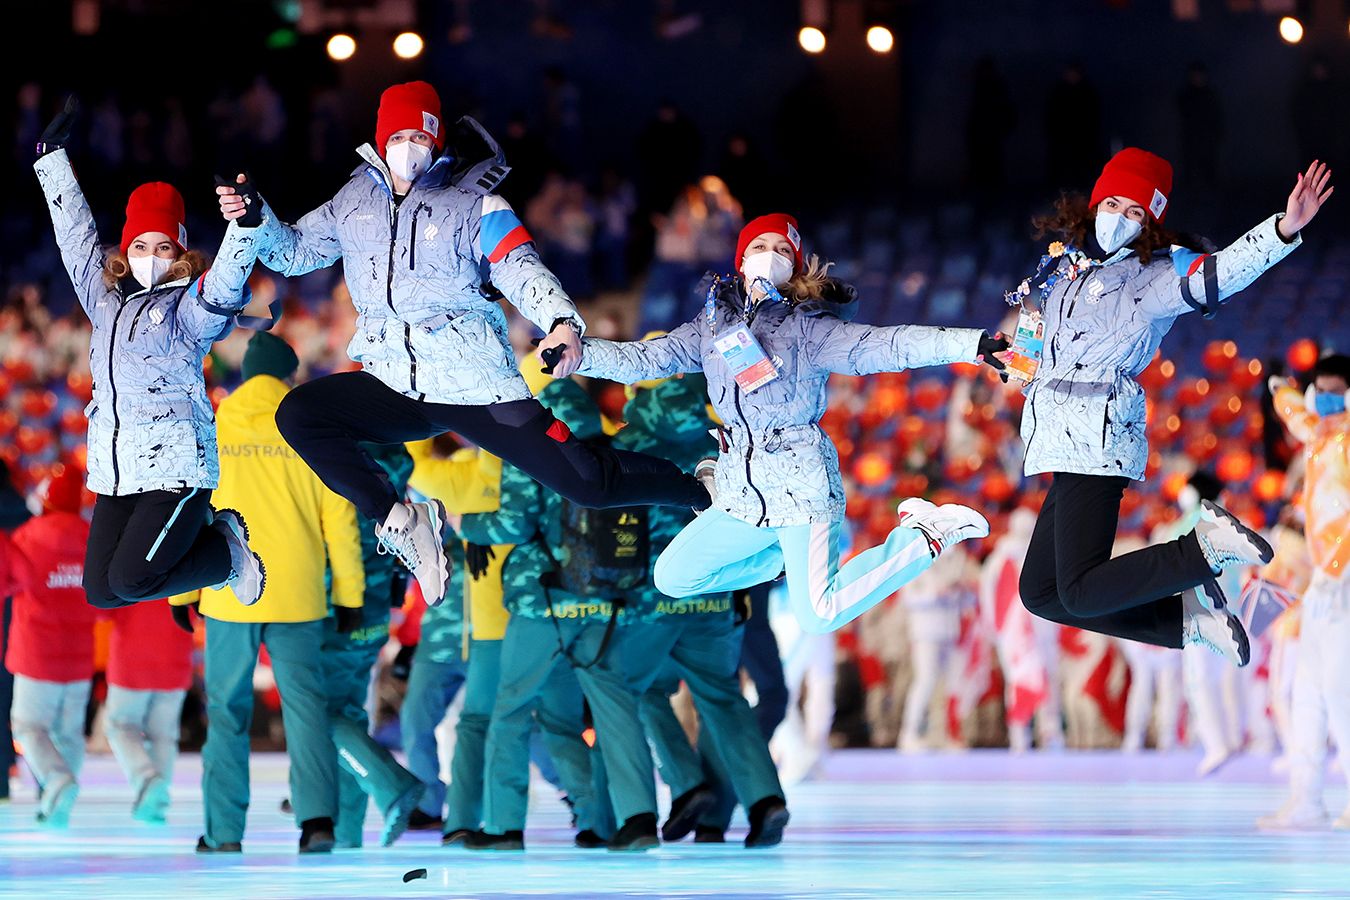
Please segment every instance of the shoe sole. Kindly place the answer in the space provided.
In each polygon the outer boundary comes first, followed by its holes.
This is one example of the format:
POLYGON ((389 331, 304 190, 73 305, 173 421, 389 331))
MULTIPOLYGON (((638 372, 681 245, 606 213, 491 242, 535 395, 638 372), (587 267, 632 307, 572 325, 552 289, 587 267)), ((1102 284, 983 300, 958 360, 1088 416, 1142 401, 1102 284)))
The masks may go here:
POLYGON ((513 841, 507 842, 476 846, 466 842, 464 847, 468 850, 475 852, 523 852, 525 848, 523 842, 518 842, 513 841))
POLYGON ((394 843, 408 830, 412 813, 416 808, 425 790, 425 786, 419 782, 407 790, 395 802, 393 809, 386 819, 385 825, 381 835, 381 847, 389 847, 394 843))
POLYGON ((250 531, 243 515, 233 508, 225 508, 216 511, 216 519, 224 521, 226 525, 235 535, 238 540, 242 530, 242 541, 252 557, 257 569, 258 587, 257 593, 250 599, 241 598, 236 591, 236 598, 243 606, 253 606, 262 598, 266 584, 266 568, 260 556, 250 546, 250 531))
POLYGON ((697 794, 681 811, 678 817, 671 817, 662 828, 661 839, 665 842, 673 842, 681 840, 694 830, 703 814, 711 810, 717 804, 716 796, 710 791, 705 790, 697 794))
POLYGON ((426 587, 422 585, 424 597, 427 601, 428 606, 439 606, 445 599, 448 589, 450 578, 449 564, 448 557, 444 549, 443 535, 448 523, 448 516, 443 503, 437 499, 432 498, 427 504, 431 508, 433 515, 433 523, 437 539, 437 566, 441 581, 440 588, 434 600, 426 597, 426 587))
POLYGON ((443 847, 463 847, 467 838, 469 832, 466 830, 459 830, 443 835, 441 843, 443 847))
POLYGON ((1222 611, 1228 608, 1228 599, 1215 579, 1210 579, 1200 584, 1195 587, 1196 597, 1204 608, 1215 611, 1222 611))
POLYGON ((1251 655, 1249 637, 1239 619, 1228 612, 1228 625, 1236 640, 1239 658, 1238 667, 1244 667, 1249 664, 1251 655))
POLYGON ((785 829, 790 820, 790 812, 785 808, 780 808, 766 815, 761 827, 760 833, 756 837, 753 842, 747 837, 745 844, 746 848, 768 848, 776 846, 781 843, 785 829))
POLYGON ((1228 521, 1257 550, 1260 564, 1268 564, 1273 558, 1274 552, 1272 546, 1260 535, 1247 526, 1225 509, 1209 500, 1204 500, 1201 508, 1208 513, 1209 522, 1217 522, 1221 516, 1228 521))
POLYGON ((660 840, 654 835, 645 835, 625 845, 621 846, 616 846, 610 845, 607 851, 617 853, 625 853, 644 852, 660 845, 660 840))
POLYGON ((308 845, 299 849, 299 854, 322 854, 331 853, 336 845, 336 838, 311 841, 308 845))

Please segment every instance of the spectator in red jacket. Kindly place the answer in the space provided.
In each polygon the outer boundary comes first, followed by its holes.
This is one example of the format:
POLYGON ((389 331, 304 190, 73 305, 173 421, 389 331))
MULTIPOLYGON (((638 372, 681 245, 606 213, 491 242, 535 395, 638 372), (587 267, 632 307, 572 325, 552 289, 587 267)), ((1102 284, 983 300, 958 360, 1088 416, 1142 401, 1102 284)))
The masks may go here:
POLYGON ((90 527, 79 514, 84 483, 78 470, 67 468, 52 477, 42 488, 43 513, 13 531, 9 554, 15 588, 13 620, 4 664, 14 676, 12 725, 23 755, 42 790, 38 822, 64 828, 78 793, 78 778, 84 755, 84 727, 94 666, 94 622, 97 611, 87 603, 82 585, 83 561, 90 527))
POLYGON ((113 623, 107 669, 106 729, 109 743, 135 793, 132 816, 139 821, 164 823, 170 800, 169 787, 178 750, 180 720, 183 703, 192 678, 193 635, 176 624, 167 601, 134 604, 109 612, 113 623))

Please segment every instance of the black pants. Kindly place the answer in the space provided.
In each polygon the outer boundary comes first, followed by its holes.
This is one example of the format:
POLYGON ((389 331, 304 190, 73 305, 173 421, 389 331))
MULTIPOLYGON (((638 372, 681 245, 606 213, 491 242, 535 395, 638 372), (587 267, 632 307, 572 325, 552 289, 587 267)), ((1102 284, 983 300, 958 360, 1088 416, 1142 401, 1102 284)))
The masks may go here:
POLYGON ((1034 530, 1020 580, 1022 602, 1031 612, 1046 619, 1082 629, 1164 647, 1179 648, 1182 644, 1182 604, 1180 593, 1214 576, 1193 534, 1111 559, 1121 502, 1128 478, 1056 473, 1034 530))
POLYGON ((226 581, 233 570, 226 538, 209 524, 213 516, 209 489, 191 488, 169 491, 150 491, 126 496, 97 496, 85 559, 83 583, 90 604, 99 608, 115 608, 195 590, 226 581))
POLYGON ((667 460, 584 442, 569 434, 537 400, 531 399, 476 406, 439 404, 414 400, 396 392, 366 372, 346 372, 319 378, 291 390, 279 407, 275 419, 284 438, 331 490, 351 500, 362 515, 381 523, 402 498, 359 442, 390 444, 419 440, 452 431, 520 469, 547 488, 580 505, 594 508, 633 505, 668 505, 706 508, 710 500, 699 482, 667 460))

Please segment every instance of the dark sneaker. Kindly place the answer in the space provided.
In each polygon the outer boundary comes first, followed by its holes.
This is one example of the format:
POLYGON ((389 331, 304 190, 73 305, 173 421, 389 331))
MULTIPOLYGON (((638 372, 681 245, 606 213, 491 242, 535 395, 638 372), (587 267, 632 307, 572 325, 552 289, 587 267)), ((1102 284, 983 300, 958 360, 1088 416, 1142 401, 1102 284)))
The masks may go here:
POLYGON ((482 831, 475 831, 469 832, 464 840, 465 849, 476 851, 491 851, 506 852, 521 851, 525 850, 523 831, 515 830, 500 834, 493 834, 482 831))
POLYGON ((784 799, 777 797, 769 797, 756 802, 749 812, 750 830, 745 839, 744 846, 748 848, 765 848, 777 846, 781 841, 790 817, 784 799))
POLYGON ((699 825, 695 830, 694 843, 699 844, 705 844, 710 843, 721 844, 726 842, 724 831, 720 828, 699 825))
POLYGON ((204 835, 199 837, 195 850, 196 853, 203 854, 213 854, 218 853, 225 854, 242 853, 242 846, 240 842, 226 842, 216 845, 209 844, 204 835))
POLYGON ((608 847, 608 841, 600 836, 590 828, 577 833, 574 840, 574 846, 583 849, 602 849, 608 847))
POLYGON ((304 854, 315 854, 330 853, 336 844, 332 819, 327 817, 321 817, 307 820, 301 824, 301 836, 299 842, 299 853, 304 854))
POLYGON ((425 813, 419 808, 415 808, 410 815, 409 819, 408 830, 413 831, 442 831, 444 824, 443 818, 439 816, 432 816, 425 813))
POLYGON ((661 831, 661 837, 664 842, 674 842, 682 839, 695 829, 700 818, 714 807, 717 801, 715 793, 705 784, 701 784, 686 792, 672 802, 670 814, 661 831))
POLYGON ((463 845, 468 836, 472 833, 472 829, 466 829, 460 828, 443 834, 442 841, 442 846, 450 846, 463 845))
POLYGON ((660 845, 657 830, 657 816, 653 813, 642 813, 629 818, 609 842, 608 849, 615 852, 641 852, 660 845))

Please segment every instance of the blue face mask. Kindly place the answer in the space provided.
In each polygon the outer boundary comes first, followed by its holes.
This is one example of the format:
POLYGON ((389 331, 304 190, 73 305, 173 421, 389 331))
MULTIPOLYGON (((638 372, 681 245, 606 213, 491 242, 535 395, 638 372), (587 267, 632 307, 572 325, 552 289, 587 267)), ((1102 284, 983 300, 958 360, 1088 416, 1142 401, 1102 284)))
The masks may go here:
POLYGON ((1314 410, 1320 416, 1325 417, 1340 414, 1346 412, 1346 399, 1344 393, 1318 392, 1314 396, 1314 410))

